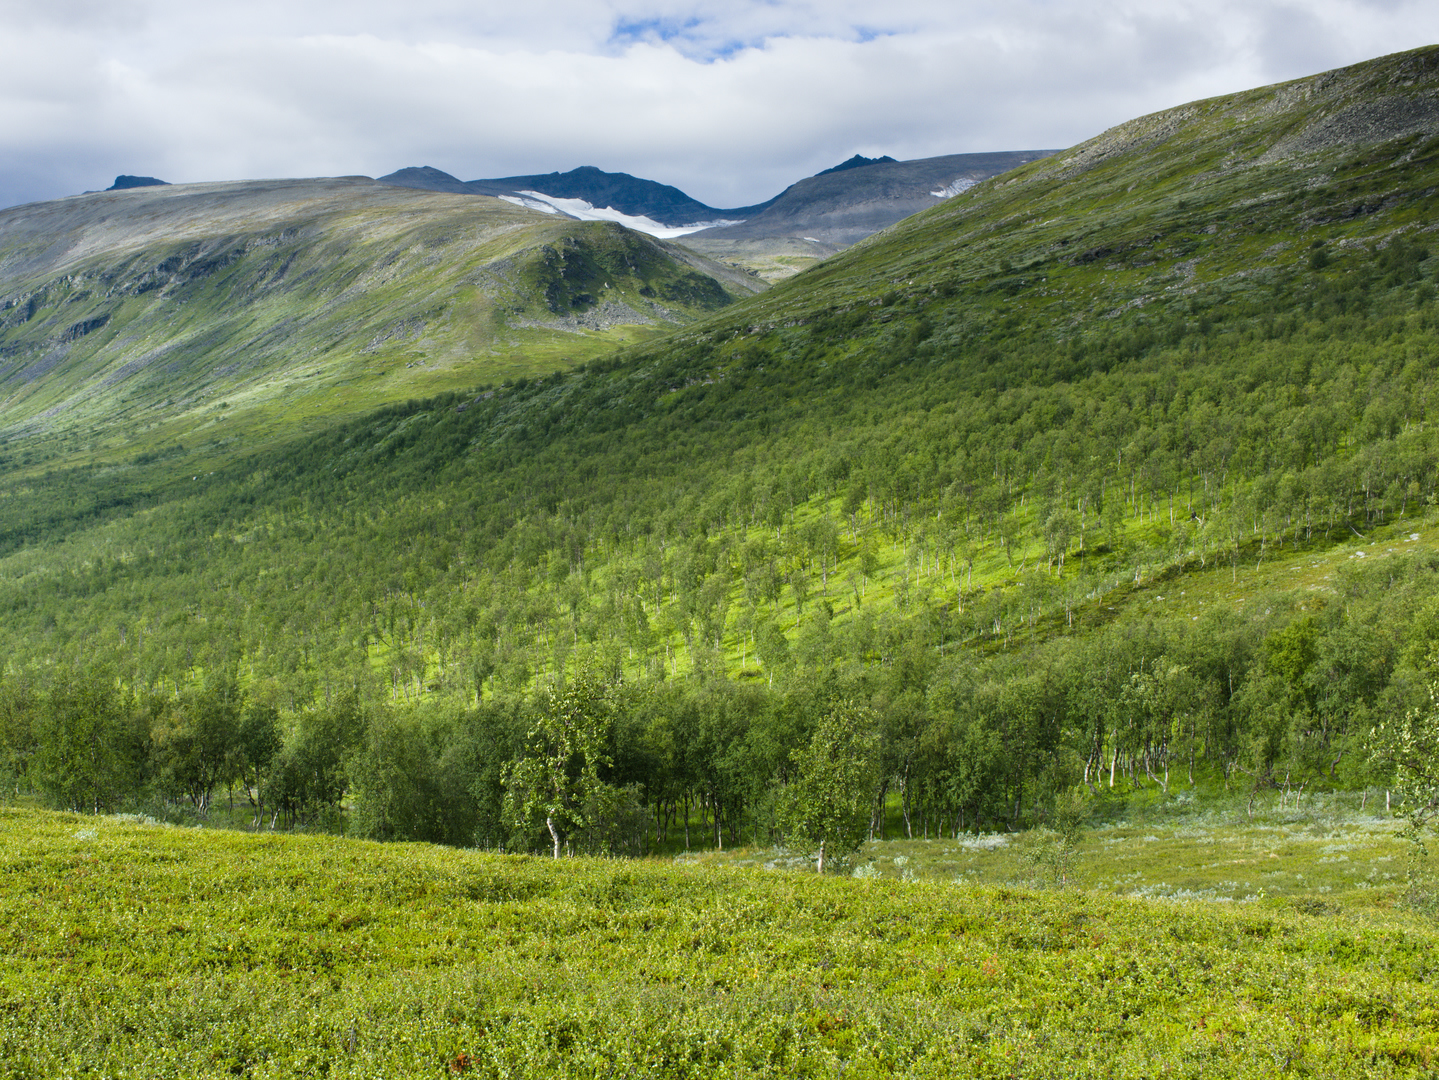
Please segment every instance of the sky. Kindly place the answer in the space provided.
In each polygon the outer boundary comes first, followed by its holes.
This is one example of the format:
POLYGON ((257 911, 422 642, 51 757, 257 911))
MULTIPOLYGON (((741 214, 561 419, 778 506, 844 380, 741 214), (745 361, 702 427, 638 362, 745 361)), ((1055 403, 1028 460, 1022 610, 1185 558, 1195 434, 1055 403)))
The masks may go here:
POLYGON ((674 185, 720 209, 763 201, 794 181, 857 154, 907 159, 957 153, 1068 147, 1136 115, 1439 42, 1439 3, 1430 0, 700 0, 250 0, 0 0, 0 207, 104 188, 120 173, 156 176, 172 182, 386 173, 409 165, 431 165, 466 180, 597 166, 674 185))

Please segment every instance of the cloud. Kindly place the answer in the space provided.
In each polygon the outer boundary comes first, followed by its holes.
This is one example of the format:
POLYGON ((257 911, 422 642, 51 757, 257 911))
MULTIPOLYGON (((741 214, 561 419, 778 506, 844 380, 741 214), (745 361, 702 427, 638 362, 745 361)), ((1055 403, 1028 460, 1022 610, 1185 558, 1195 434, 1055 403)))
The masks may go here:
POLYGON ((197 4, 175 0, 0 0, 0 206, 104 186, 119 172, 142 172, 177 181, 386 171, 426 163, 468 179, 596 165, 674 184, 713 206, 749 204, 856 152, 911 157, 971 151, 1067 146, 1137 114, 1439 41, 1439 7, 1426 0, 1216 0, 951 2, 892 0, 881 9, 870 0, 560 0, 522 5, 443 0, 197 4))

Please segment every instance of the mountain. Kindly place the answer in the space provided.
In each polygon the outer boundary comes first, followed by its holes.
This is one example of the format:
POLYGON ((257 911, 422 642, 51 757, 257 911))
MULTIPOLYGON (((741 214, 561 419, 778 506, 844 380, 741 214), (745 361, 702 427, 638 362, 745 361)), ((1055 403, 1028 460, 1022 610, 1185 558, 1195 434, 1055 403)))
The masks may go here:
MULTIPOLYGON (((335 813, 348 776, 370 834, 536 845, 556 838, 502 816, 506 782, 537 717, 608 717, 603 766, 615 836, 642 838, 702 799, 714 841, 770 843, 797 764, 840 724, 877 754, 872 806, 897 792, 915 833, 1034 826, 1097 792, 1135 790, 1172 803, 1193 784, 1234 792, 1231 810, 1321 789, 1335 799, 1395 780, 1368 740, 1434 719, 1428 694, 1439 633, 1439 278, 1433 207, 1439 184, 1439 47, 1142 116, 1072 148, 977 182, 757 295, 728 305, 666 262, 670 288, 695 285, 690 322, 575 362, 493 379, 494 365, 458 371, 448 392, 320 412, 343 387, 305 397, 305 423, 272 411, 268 437, 227 443, 220 420, 181 442, 146 429, 161 387, 69 362, 91 340, 120 343, 187 330, 172 384, 217 412, 232 391, 214 350, 295 373, 276 402, 356 344, 443 306, 461 324, 463 291, 554 318, 601 286, 565 267, 603 267, 631 307, 650 289, 640 239, 613 226, 557 221, 492 201, 347 181, 322 182, 335 217, 275 214, 275 230, 228 224, 229 197, 195 202, 193 216, 122 215, 119 200, 201 197, 163 188, 69 201, 92 216, 82 227, 16 219, 0 273, 48 281, 51 292, 6 294, 7 408, 28 410, 0 448, 0 629, 7 724, 42 700, 83 718, 90 700, 112 700, 136 755, 134 791, 174 791, 185 725, 201 690, 282 719, 285 752, 266 779, 293 815, 335 813), (194 250, 196 287, 158 254, 191 250, 187 231, 240 239, 194 250), (275 315, 251 302, 270 281, 315 281, 275 315), (87 409, 130 440, 123 453, 71 418, 87 409), (332 747, 326 789, 304 788, 317 746, 332 747), (244 277, 223 278, 224 255, 252 258, 244 277)), ((13 772, 34 748, 4 727, 13 772)), ((823 178, 864 177, 896 166, 876 163, 823 178)))
POLYGON ((559 198, 584 200, 597 207, 612 207, 627 215, 648 217, 673 227, 719 219, 747 218, 768 206, 769 202, 745 207, 726 209, 713 208, 692 199, 677 188, 621 173, 608 173, 590 165, 567 172, 471 181, 470 187, 488 195, 534 190, 559 198))
POLYGON ((612 220, 657 236, 679 238, 692 250, 724 260, 769 281, 781 279, 846 246, 979 181, 1052 152, 1036 151, 957 155, 904 162, 858 155, 792 186, 768 201, 748 207, 721 209, 703 205, 673 187, 587 166, 567 172, 464 182, 433 167, 409 167, 380 178, 380 182, 431 191, 492 195, 545 212, 612 220))
POLYGON ((837 165, 816 174, 821 176, 875 164, 893 163, 897 160, 887 155, 876 158, 868 158, 856 153, 849 159, 837 165))
POLYGON ((757 213, 770 203, 734 209, 717 209, 698 202, 676 188, 622 173, 609 173, 592 166, 584 166, 568 172, 519 176, 463 182, 433 167, 405 168, 379 178, 382 183, 428 190, 513 198, 535 193, 561 200, 580 200, 597 209, 611 208, 630 218, 644 219, 670 229, 727 219, 742 219, 757 213))
POLYGON ((478 194, 463 181, 431 166, 407 167, 378 178, 378 182, 395 186, 419 190, 443 192, 458 194, 478 194))
POLYGON ((931 207, 979 181, 1039 159, 1055 151, 1024 151, 983 154, 963 154, 907 161, 855 159, 794 184, 763 209, 740 224, 708 230, 686 241, 689 246, 708 251, 720 250, 716 242, 786 238, 815 241, 833 246, 848 246, 908 216, 931 207))
MULTIPOLYGON (((1171 319, 1209 293, 1250 294, 1281 281, 1308 294, 1322 283, 1303 276, 1314 250, 1375 259, 1407 236, 1419 243, 1430 229, 1432 138, 1439 133, 1439 91, 1433 78, 1436 50, 1426 49, 1246 93, 1189 104, 1129 121, 1077 146, 983 182, 906 219, 816 268, 802 286, 782 288, 756 305, 769 314, 812 309, 817 296, 838 307, 890 285, 917 299, 924 288, 964 296, 965 320, 980 323, 996 292, 1010 311, 1017 302, 1030 316, 1029 326, 1099 333, 1085 318, 1101 313, 1140 322, 1171 319)), ((732 234, 760 222, 760 216, 741 227, 709 235, 732 234)), ((778 202, 761 218, 784 210, 778 202)), ((879 173, 880 165, 853 174, 879 173)))
POLYGON ((133 188, 151 186, 165 186, 168 182, 152 177, 121 174, 117 176, 112 186, 104 190, 111 191, 125 190, 133 188))
POLYGON ((782 280, 903 218, 933 206, 984 179, 1052 153, 1048 151, 958 155, 898 162, 891 158, 868 159, 858 155, 833 168, 792 185, 752 218, 731 226, 708 229, 685 237, 682 242, 693 250, 749 270, 769 282, 782 280))
POLYGON ((752 277, 616 226, 557 219, 489 198, 454 199, 354 178, 137 187, 0 211, 0 437, 37 439, 50 447, 103 456, 139 445, 218 438, 234 445, 412 395, 554 369, 684 321, 762 287, 752 277))

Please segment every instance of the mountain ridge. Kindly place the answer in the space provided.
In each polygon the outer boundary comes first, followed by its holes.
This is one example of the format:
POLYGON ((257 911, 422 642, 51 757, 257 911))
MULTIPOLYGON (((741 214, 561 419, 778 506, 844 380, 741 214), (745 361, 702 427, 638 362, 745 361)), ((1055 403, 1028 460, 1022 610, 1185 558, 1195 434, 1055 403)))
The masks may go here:
POLYGON ((164 186, 168 182, 154 177, 123 174, 117 176, 113 184, 105 190, 110 191, 124 190, 138 187, 155 186, 164 186))
POLYGON ((863 167, 874 164, 896 163, 896 159, 887 155, 876 158, 868 158, 857 153, 850 158, 833 167, 822 170, 814 175, 822 176, 855 168, 863 167))
POLYGON ((706 206, 674 187, 620 173, 608 173, 589 165, 566 172, 463 181, 431 166, 404 168, 379 178, 379 182, 455 194, 479 194, 512 199, 534 191, 553 198, 582 200, 597 208, 610 207, 631 217, 650 219, 670 229, 723 220, 727 224, 702 230, 702 240, 751 241, 759 239, 802 239, 806 233, 831 248, 846 245, 942 199, 948 192, 1053 151, 1021 151, 957 155, 900 162, 888 157, 869 159, 857 154, 838 165, 792 184, 774 197, 752 206, 725 209, 706 206))

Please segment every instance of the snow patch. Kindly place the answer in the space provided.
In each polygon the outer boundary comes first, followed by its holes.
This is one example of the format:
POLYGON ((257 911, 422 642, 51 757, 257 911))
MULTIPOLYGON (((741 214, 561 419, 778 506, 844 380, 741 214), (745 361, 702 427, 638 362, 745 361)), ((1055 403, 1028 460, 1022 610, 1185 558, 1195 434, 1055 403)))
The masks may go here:
POLYGON ((975 185, 976 181, 968 178, 958 178, 948 185, 939 189, 929 192, 934 198, 949 198, 958 194, 975 185))
POLYGON ((538 200, 506 195, 500 195, 500 199, 516 205, 548 214, 556 214, 561 212, 548 203, 538 200))
POLYGON ((721 220, 697 222, 675 227, 667 226, 648 217, 627 215, 611 207, 599 208, 584 200, 553 197, 537 191, 520 191, 517 196, 500 196, 506 201, 546 213, 559 214, 583 221, 609 221, 618 223, 636 231, 663 239, 679 237, 710 228, 741 224, 739 220, 721 220))

